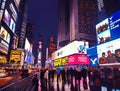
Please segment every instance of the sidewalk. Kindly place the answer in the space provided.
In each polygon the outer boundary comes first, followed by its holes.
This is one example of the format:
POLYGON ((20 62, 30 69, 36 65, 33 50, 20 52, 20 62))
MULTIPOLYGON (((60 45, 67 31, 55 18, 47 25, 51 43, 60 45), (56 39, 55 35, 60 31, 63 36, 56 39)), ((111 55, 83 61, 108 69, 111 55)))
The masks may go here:
MULTIPOLYGON (((48 86, 47 86, 47 91, 79 91, 78 89, 78 87, 75 87, 75 83, 72 83, 73 84, 73 86, 70 84, 67 83, 66 84, 62 85, 62 81, 60 80, 59 83, 57 84, 56 78, 54 79, 54 81, 52 85, 53 85, 53 88, 51 89, 50 89, 52 86, 50 86, 50 88, 48 88, 48 86), (77 89, 77 90, 76 89, 77 89)), ((84 88, 83 88, 83 79, 81 79, 81 81, 80 81, 80 88, 81 90, 80 91, 91 91, 89 90, 89 85, 87 90, 84 90, 84 88)), ((41 84, 39 79, 39 86, 38 86, 38 91, 46 91, 44 88, 41 88, 41 84)), ((31 91, 34 91, 34 87, 31 89, 31 91)), ((88 83, 88 81, 87 82, 88 83)), ((74 79, 73 80, 74 80, 74 79)), ((88 79, 87 79, 88 80, 88 79)), ((74 82, 74 81, 73 81, 74 82)))

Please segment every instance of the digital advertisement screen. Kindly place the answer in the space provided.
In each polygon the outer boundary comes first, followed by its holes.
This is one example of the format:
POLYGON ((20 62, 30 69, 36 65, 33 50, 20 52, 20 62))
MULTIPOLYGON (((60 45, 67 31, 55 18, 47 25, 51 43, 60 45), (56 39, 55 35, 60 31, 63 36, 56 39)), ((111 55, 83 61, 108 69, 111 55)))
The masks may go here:
POLYGON ((52 53, 52 60, 60 58, 74 54, 78 53, 82 54, 86 54, 86 49, 89 48, 89 43, 85 41, 76 41, 76 40, 72 42, 67 45, 52 53))
POLYGON ((90 59, 90 66, 98 66, 98 61, 97 48, 98 47, 94 46, 87 49, 87 55, 90 59))
POLYGON ((30 51, 30 44, 27 38, 25 40, 25 50, 30 51))
POLYGON ((4 11, 5 7, 6 0, 0 0, 0 23, 3 18, 4 11))
POLYGON ((21 60, 21 57, 22 51, 18 50, 11 50, 10 57, 10 63, 13 64, 20 64, 21 60))
POLYGON ((120 38, 120 9, 119 11, 113 14, 112 16, 108 17, 109 21, 110 28, 111 32, 110 30, 111 34, 111 39, 113 40, 119 38, 120 38))
POLYGON ((1 26, 0 29, 0 51, 5 54, 9 53, 8 52, 9 45, 10 39, 10 34, 6 31, 4 27, 1 26))
POLYGON ((68 65, 79 64, 88 64, 89 65, 90 64, 90 60, 86 55, 80 54, 73 54, 75 55, 68 56, 68 65))
POLYGON ((100 23, 96 25, 96 29, 97 37, 98 44, 106 42, 110 40, 111 38, 109 25, 108 18, 106 19, 100 23))
POLYGON ((11 19, 10 24, 10 28, 14 34, 15 30, 16 25, 12 18, 11 19))
POLYGON ((32 54, 30 53, 28 53, 26 61, 27 64, 31 64, 32 62, 32 54))
POLYGON ((10 34, 5 30, 6 29, 1 26, 0 29, 0 37, 8 43, 10 42, 10 34))
POLYGON ((120 38, 120 10, 118 11, 111 16, 101 22, 96 25, 96 31, 98 44, 102 43, 107 42, 110 40, 114 40, 115 39, 120 38))
POLYGON ((6 0, 5 9, 3 17, 3 23, 4 21, 13 33, 14 33, 17 20, 18 14, 18 9, 15 3, 16 1, 14 3, 14 0, 6 0))
POLYGON ((105 57, 109 56, 108 55, 107 52, 109 51, 113 54, 115 55, 115 51, 116 49, 120 49, 120 38, 112 41, 110 41, 105 43, 97 46, 97 50, 98 58, 99 60, 102 56, 103 51, 105 53, 105 57))
POLYGON ((9 26, 10 26, 10 22, 11 18, 10 14, 9 14, 7 9, 5 9, 4 18, 5 23, 9 26))

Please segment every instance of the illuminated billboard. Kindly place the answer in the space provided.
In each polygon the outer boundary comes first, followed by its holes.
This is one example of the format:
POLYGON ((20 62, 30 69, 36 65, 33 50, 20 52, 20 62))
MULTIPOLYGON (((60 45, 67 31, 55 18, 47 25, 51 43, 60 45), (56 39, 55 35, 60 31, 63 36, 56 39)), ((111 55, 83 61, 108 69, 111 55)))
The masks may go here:
POLYGON ((111 39, 110 31, 108 19, 106 19, 100 23, 96 25, 96 29, 97 37, 98 44, 108 41, 111 39))
POLYGON ((10 63, 13 64, 20 64, 22 59, 23 54, 21 50, 11 50, 10 57, 10 63))
POLYGON ((1 26, 0 29, 0 37, 5 41, 8 43, 10 42, 10 35, 6 30, 6 29, 1 26))
POLYGON ((5 7, 6 1, 7 0, 0 0, 0 23, 3 17, 5 7))
POLYGON ((98 61, 97 48, 98 47, 94 46, 87 49, 87 55, 90 59, 90 66, 98 66, 98 61))
POLYGON ((7 10, 5 9, 4 15, 4 19, 5 23, 9 26, 10 25, 10 21, 11 17, 7 10))
POLYGON ((0 51, 5 54, 8 54, 8 51, 10 39, 10 34, 6 31, 4 27, 1 26, 0 29, 0 41, 1 39, 0 44, 0 51))
POLYGON ((96 31, 98 44, 110 41, 110 40, 114 40, 115 39, 120 38, 120 9, 119 11, 115 13, 111 16, 104 20, 98 24, 96 26, 96 31))
POLYGON ((67 64, 68 57, 64 57, 62 58, 61 58, 54 60, 54 64, 55 68, 57 66, 66 66, 67 64))
MULTIPOLYGON (((102 53, 105 53, 105 57, 108 57, 108 51, 110 51, 112 54, 114 58, 117 56, 115 55, 115 50, 120 49, 120 46, 119 45, 120 45, 120 38, 112 41, 110 41, 105 43, 97 46, 97 54, 98 54, 98 59, 100 59, 102 57, 102 53)), ((114 62, 116 62, 116 59, 114 59, 114 62)), ((108 61, 109 61, 109 60, 108 61)), ((109 63, 109 62, 108 62, 109 63)))
POLYGON ((32 64, 32 53, 28 52, 28 53, 26 60, 27 65, 28 64, 32 64))
POLYGON ((15 31, 15 27, 16 25, 13 19, 11 18, 10 24, 10 28, 14 34, 15 31))
POLYGON ((119 38, 120 38, 120 9, 119 11, 113 14, 112 16, 108 17, 110 28, 111 32, 110 30, 111 34, 111 39, 113 40, 119 38))
POLYGON ((18 10, 16 5, 15 4, 14 0, 7 0, 6 3, 3 17, 3 21, 6 23, 10 30, 14 33, 15 31, 16 24, 18 15, 18 10))
POLYGON ((24 47, 25 50, 30 51, 30 44, 27 38, 25 40, 25 49, 24 47))
POLYGON ((67 45, 52 53, 52 60, 64 57, 74 54, 78 53, 82 54, 86 54, 86 49, 89 48, 89 43, 85 41, 74 41, 72 42, 67 45))
POLYGON ((68 57, 68 65, 80 64, 83 65, 89 65, 90 63, 90 59, 84 54, 74 54, 69 56, 68 57))

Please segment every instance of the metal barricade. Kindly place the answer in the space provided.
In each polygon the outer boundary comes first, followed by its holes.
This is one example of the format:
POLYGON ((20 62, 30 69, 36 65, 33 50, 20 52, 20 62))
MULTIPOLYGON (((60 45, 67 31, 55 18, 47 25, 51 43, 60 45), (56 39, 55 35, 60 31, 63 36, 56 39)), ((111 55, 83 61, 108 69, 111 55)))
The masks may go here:
POLYGON ((16 82, 12 83, 11 84, 4 87, 0 89, 0 91, 26 91, 27 88, 31 85, 32 85, 32 79, 35 74, 31 75, 28 77, 20 80, 16 82))

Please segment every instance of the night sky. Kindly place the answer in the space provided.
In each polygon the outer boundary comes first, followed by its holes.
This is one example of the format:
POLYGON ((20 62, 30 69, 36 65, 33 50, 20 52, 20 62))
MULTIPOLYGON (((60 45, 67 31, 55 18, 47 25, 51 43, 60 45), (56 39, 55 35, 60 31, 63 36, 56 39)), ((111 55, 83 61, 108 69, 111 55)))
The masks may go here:
MULTIPOLYGON (((34 23, 34 44, 36 45, 36 44, 41 37, 42 35, 43 45, 43 55, 45 60, 45 51, 46 51, 45 49, 47 46, 49 42, 49 37, 52 36, 54 37, 56 43, 57 39, 57 35, 58 25, 58 1, 56 0, 34 0, 36 1, 32 0, 29 0, 29 5, 28 16, 29 20, 33 25, 34 23)), ((37 52, 35 49, 37 48, 33 48, 34 52, 35 50, 37 54, 37 52)), ((33 46, 35 47, 37 46, 35 46, 33 46)))

